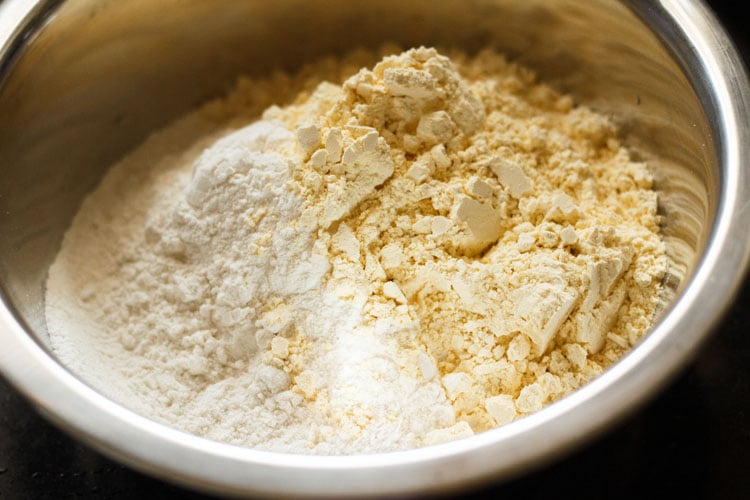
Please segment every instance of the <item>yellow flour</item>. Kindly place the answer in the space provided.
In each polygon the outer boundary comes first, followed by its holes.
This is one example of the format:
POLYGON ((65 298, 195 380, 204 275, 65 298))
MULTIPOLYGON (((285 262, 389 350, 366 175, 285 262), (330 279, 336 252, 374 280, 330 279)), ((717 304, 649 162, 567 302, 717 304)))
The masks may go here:
POLYGON ((621 356, 643 335, 653 318, 666 265, 664 245, 659 236, 656 195, 646 165, 630 160, 608 118, 572 104, 572 99, 536 82, 535 75, 488 50, 473 58, 453 53, 451 60, 432 49, 421 48, 383 59, 371 70, 363 69, 339 86, 327 82, 299 96, 292 106, 267 109, 263 118, 281 121, 297 134, 299 150, 306 161, 294 174, 302 186, 308 208, 301 224, 317 225, 319 239, 326 242, 333 267, 347 277, 356 276, 370 291, 365 311, 373 321, 382 316, 398 316, 415 324, 416 338, 402 339, 406 345, 417 341, 437 364, 444 389, 462 421, 478 432, 537 410, 584 384, 621 356))

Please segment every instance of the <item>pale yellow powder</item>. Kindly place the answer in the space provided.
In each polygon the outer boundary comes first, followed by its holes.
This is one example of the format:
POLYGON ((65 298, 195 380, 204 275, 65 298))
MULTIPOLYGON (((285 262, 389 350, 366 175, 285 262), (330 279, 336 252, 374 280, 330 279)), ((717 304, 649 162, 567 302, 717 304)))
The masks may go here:
MULTIPOLYGON (((293 173, 304 194, 306 209, 299 225, 317 230, 319 240, 325 242, 333 267, 332 282, 357 276, 370 293, 363 310, 373 324, 383 317, 398 317, 415 325, 416 335, 401 340, 405 346, 416 343, 437 366, 442 385, 457 414, 458 425, 426 437, 428 443, 483 430, 537 410, 588 382, 621 356, 647 331, 659 304, 661 281, 666 269, 665 248, 658 231, 657 200, 646 164, 632 161, 608 118, 573 104, 571 99, 538 82, 533 73, 488 50, 472 58, 454 52, 450 59, 432 49, 422 48, 385 58, 370 69, 362 69, 340 85, 324 82, 300 94, 291 106, 267 109, 264 119, 281 121, 297 134, 299 152, 306 161, 293 173)), ((286 359, 288 347, 280 343, 272 348, 278 360, 286 359)), ((311 393, 310 382, 300 375, 296 382, 303 394, 311 393)), ((241 101, 248 87, 240 87, 230 101, 241 101)), ((304 375, 303 365, 289 370, 304 375)))

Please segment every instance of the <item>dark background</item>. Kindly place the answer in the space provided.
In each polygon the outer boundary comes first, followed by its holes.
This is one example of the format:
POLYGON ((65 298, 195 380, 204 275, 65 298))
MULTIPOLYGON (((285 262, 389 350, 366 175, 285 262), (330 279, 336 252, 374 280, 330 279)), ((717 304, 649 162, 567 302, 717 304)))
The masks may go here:
MULTIPOLYGON (((750 498, 750 330, 750 278, 745 284, 733 307, 694 363, 657 399, 600 439, 553 464, 510 482, 465 494, 469 498, 495 497, 555 499, 560 498, 633 498, 646 494, 650 497, 683 495, 688 498, 750 498)), ((19 395, 0 378, 0 499, 120 498, 201 499, 209 498, 152 479, 111 461, 65 435, 39 417, 19 395)), ((748 62, 748 25, 741 13, 743 2, 716 0, 708 2, 721 18, 748 62)))

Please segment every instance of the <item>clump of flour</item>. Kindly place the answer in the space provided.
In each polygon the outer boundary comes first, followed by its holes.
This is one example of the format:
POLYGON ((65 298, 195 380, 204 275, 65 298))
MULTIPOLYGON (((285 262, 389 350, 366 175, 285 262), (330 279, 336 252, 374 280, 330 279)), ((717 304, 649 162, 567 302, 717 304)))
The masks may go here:
POLYGON ((311 453, 363 453, 416 447, 472 434, 517 419, 578 388, 624 354, 646 331, 659 303, 660 283, 667 265, 647 166, 631 161, 607 118, 573 105, 571 99, 535 82, 534 75, 491 52, 448 58, 431 49, 420 48, 382 59, 370 69, 351 70, 353 64, 376 59, 364 53, 306 68, 296 77, 276 76, 274 82, 241 83, 235 92, 158 133, 111 170, 97 190, 83 204, 49 273, 46 314, 53 346, 62 361, 85 380, 128 407, 192 433, 235 444, 280 451, 311 453), (302 89, 290 105, 269 107, 258 122, 227 132, 219 127, 261 110, 270 84, 287 97, 302 89), (340 85, 321 80, 342 75, 355 72, 340 85))

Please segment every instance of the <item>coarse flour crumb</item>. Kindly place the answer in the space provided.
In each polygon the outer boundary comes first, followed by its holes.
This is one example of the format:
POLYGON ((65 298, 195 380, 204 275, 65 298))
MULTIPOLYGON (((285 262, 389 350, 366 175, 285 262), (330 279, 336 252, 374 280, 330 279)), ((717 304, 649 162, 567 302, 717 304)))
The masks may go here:
POLYGON ((241 80, 231 95, 211 103, 156 134, 111 169, 97 189, 83 203, 50 270, 46 298, 47 323, 55 352, 70 369, 105 394, 138 412, 197 435, 234 444, 277 451, 326 454, 365 453, 412 448, 469 435, 521 418, 580 387, 622 356, 647 330, 660 303, 660 290, 667 263, 658 229, 657 200, 646 164, 632 161, 609 120, 536 81, 535 74, 488 50, 473 57, 421 48, 386 57, 360 52, 310 65, 293 76, 278 74, 264 80, 241 80))

